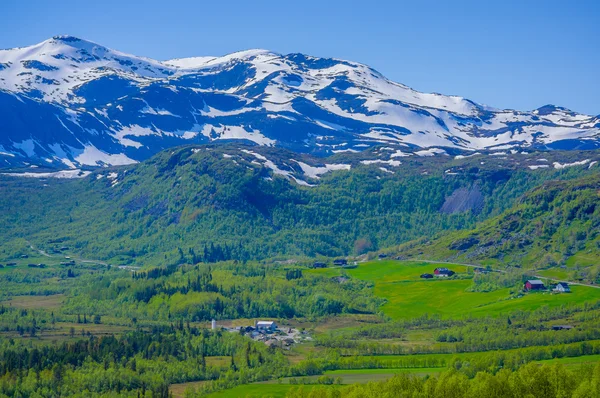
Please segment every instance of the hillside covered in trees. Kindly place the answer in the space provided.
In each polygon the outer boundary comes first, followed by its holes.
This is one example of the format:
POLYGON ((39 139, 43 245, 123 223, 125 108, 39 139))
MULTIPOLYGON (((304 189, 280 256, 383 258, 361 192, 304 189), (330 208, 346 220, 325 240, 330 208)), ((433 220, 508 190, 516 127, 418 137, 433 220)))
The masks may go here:
MULTIPOLYGON (((348 165, 349 170, 339 170, 312 177, 300 174, 281 175, 273 171, 293 155, 281 149, 246 147, 235 145, 213 145, 168 150, 139 165, 96 171, 85 178, 76 180, 28 179, 0 176, 0 219, 5 227, 0 232, 5 257, 17 256, 30 242, 47 251, 67 245, 82 256, 119 264, 152 265, 258 259, 279 256, 332 256, 360 254, 441 232, 468 228, 507 209, 527 191, 553 179, 568 179, 595 172, 588 165, 565 168, 530 169, 527 165, 538 160, 539 154, 515 154, 502 157, 482 155, 455 159, 448 156, 407 158, 397 167, 381 168, 381 163, 360 161, 354 154, 339 154, 322 162, 348 165), (301 175, 305 184, 296 183, 294 175, 301 175)), ((566 162, 590 153, 558 152, 545 155, 548 161, 559 160, 566 162)), ((297 163, 290 171, 299 170, 297 163)))

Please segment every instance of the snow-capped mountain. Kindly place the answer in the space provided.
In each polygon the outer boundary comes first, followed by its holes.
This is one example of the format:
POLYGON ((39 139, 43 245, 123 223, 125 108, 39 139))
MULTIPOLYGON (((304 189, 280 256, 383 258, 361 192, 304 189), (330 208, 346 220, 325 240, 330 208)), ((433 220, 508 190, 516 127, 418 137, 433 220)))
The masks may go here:
POLYGON ((283 55, 263 50, 244 51, 221 57, 200 57, 160 61, 129 55, 72 36, 57 36, 34 46, 0 51, 0 167, 30 164, 63 167, 127 164, 142 160, 165 148, 186 143, 199 143, 214 140, 244 139, 262 145, 286 147, 295 151, 324 155, 341 151, 357 151, 383 144, 410 152, 435 147, 459 152, 517 147, 562 148, 596 148, 600 142, 600 117, 577 114, 566 109, 549 105, 530 112, 494 109, 460 97, 421 93, 389 80, 371 68, 359 63, 294 54, 283 55))

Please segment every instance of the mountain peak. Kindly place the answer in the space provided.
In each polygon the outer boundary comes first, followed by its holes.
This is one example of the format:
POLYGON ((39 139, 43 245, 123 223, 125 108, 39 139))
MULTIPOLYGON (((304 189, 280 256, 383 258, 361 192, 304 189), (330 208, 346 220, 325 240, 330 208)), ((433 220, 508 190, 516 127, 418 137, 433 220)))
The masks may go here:
POLYGON ((79 38, 74 36, 68 35, 55 35, 57 36, 53 36, 50 40, 58 41, 66 43, 73 43, 84 42, 85 40, 79 38))
POLYGON ((549 115, 556 112, 559 112, 571 115, 575 115, 575 113, 569 109, 564 107, 557 106, 552 104, 547 104, 533 111, 534 114, 541 116, 549 115))
POLYGON ((421 148, 450 148, 454 151, 535 147, 592 147, 600 143, 599 120, 549 104, 531 112, 506 111, 480 105, 463 97, 423 93, 391 81, 367 65, 355 62, 294 53, 285 55, 262 49, 245 50, 218 57, 182 58, 163 62, 119 52, 74 36, 61 35, 26 48, 0 51, 0 119, 3 124, 0 151, 18 157, 23 162, 38 160, 73 165, 115 164, 142 160, 163 148, 191 142, 198 143, 219 140, 244 140, 267 146, 274 145, 321 155, 343 152, 360 152, 370 147, 382 145, 398 154, 421 148))
POLYGON ((238 60, 251 60, 261 56, 274 57, 280 56, 281 55, 265 49, 249 49, 228 54, 221 56, 207 56, 191 57, 171 59, 163 62, 163 64, 181 69, 195 69, 222 64, 238 60))

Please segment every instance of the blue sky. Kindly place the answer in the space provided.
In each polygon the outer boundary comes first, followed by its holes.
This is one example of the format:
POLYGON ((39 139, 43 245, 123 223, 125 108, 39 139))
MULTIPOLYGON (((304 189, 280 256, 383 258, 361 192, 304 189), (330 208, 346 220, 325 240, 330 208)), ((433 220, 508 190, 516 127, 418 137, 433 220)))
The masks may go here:
POLYGON ((283 1, 245 1, 107 0, 90 2, 78 0, 0 0, 0 48, 31 45, 58 34, 72 34, 121 51, 159 59, 204 55, 219 55, 250 48, 263 48, 282 53, 301 52, 317 56, 343 58, 368 64, 392 79, 421 91, 460 95, 491 106, 527 110, 551 103, 589 114, 600 114, 600 1, 586 0, 565 2, 551 0, 491 1, 368 1, 306 0, 293 2, 283 1))

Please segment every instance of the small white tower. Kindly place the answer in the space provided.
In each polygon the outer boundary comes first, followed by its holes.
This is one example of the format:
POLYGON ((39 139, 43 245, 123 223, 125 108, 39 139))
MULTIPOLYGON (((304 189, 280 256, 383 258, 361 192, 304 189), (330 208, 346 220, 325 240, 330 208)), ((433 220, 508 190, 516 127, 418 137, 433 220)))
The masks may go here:
POLYGON ((213 319, 211 322, 211 328, 212 330, 216 330, 217 325, 216 324, 216 320, 213 319))

